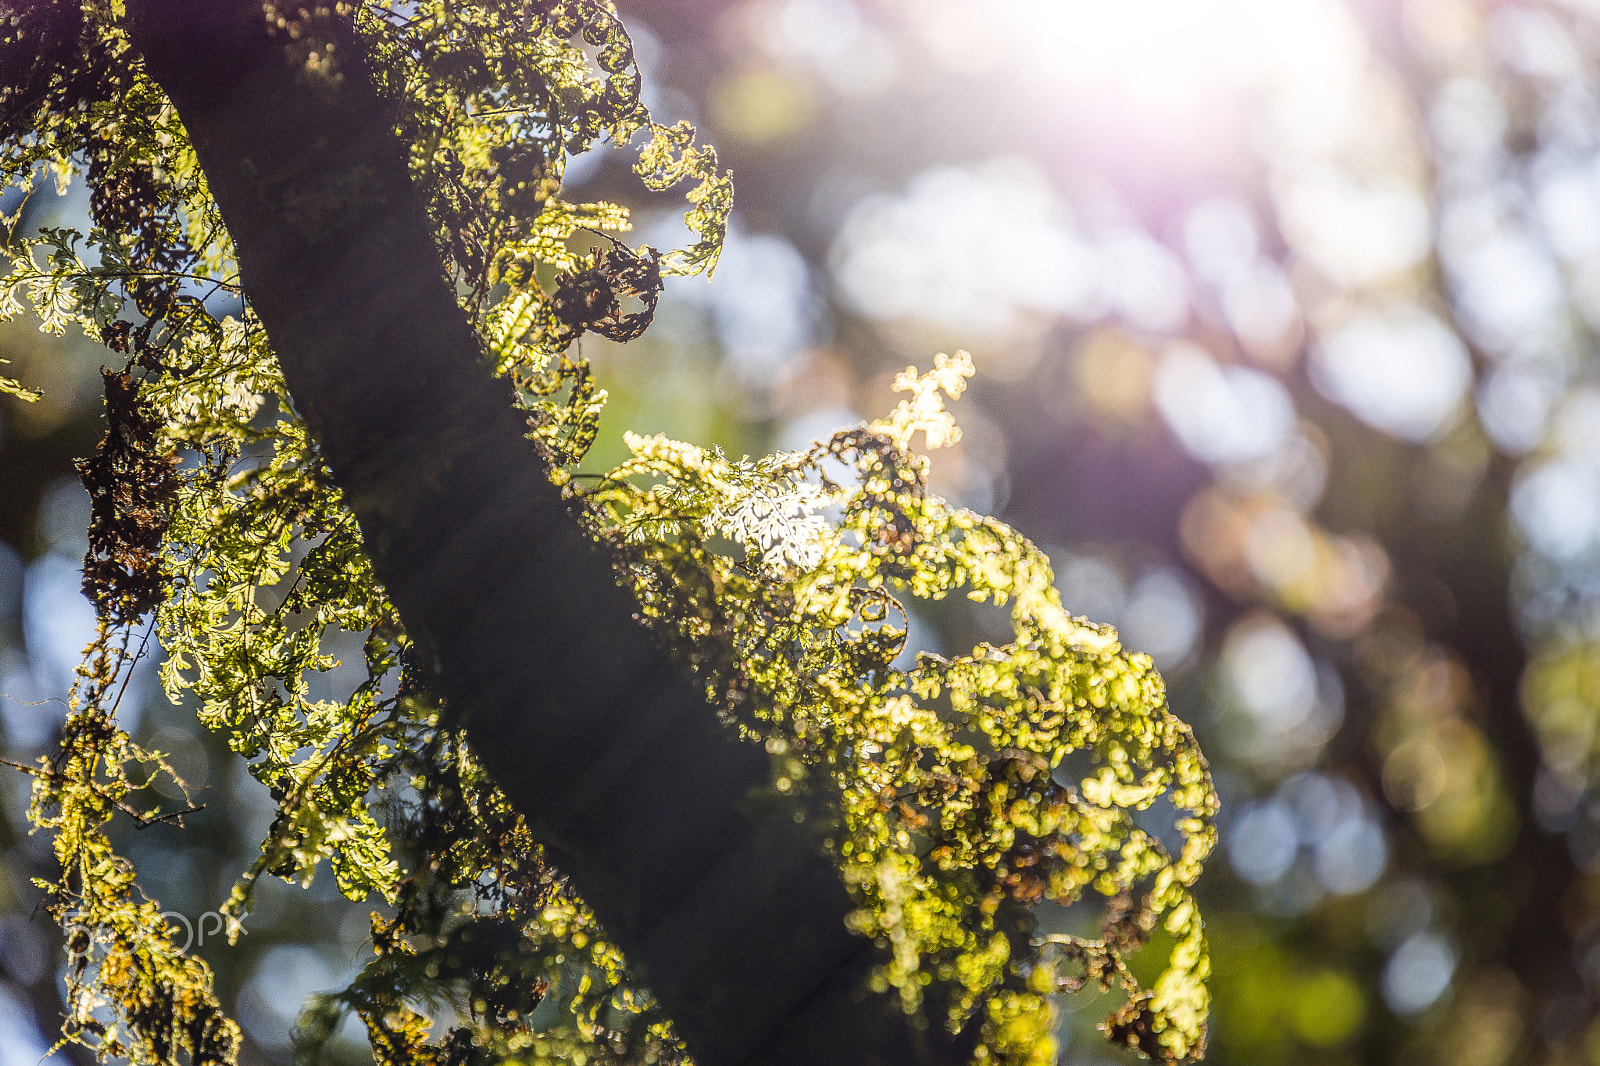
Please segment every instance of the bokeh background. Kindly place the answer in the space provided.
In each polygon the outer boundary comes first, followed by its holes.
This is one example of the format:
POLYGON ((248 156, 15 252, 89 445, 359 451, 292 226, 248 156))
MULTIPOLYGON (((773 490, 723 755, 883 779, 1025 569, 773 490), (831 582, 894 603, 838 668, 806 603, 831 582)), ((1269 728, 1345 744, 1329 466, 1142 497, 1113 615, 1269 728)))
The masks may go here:
MULTIPOLYGON (((794 446, 889 408, 893 373, 957 346, 973 351, 980 374, 956 409, 966 437, 934 460, 935 487, 964 505, 1002 515, 1048 551, 1069 609, 1120 626, 1127 644, 1153 654, 1210 758, 1224 802, 1220 848, 1200 886, 1215 958, 1212 1063, 1600 1064, 1600 219, 1600 2, 1589 0, 622 0, 658 116, 695 121, 735 171, 739 209, 716 279, 674 282, 647 337, 625 347, 583 342, 612 398, 595 467, 620 458, 623 427, 749 452, 794 446)), ((99 346, 13 323, 0 330, 0 356, 46 400, 0 404, 0 717, 7 758, 27 760, 49 747, 93 613, 76 589, 89 503, 69 464, 99 437, 99 346)), ((122 833, 154 896, 194 924, 224 897, 266 827, 259 788, 143 675, 124 713, 204 794, 190 825, 122 833)), ((342 901, 323 878, 308 891, 273 884, 239 945, 199 944, 246 1029, 250 1063, 285 1062, 301 995, 337 984, 363 962, 366 908, 342 901)), ((57 944, 29 880, 50 858, 25 831, 26 779, 0 775, 0 1066, 32 1066, 50 1044, 59 1009, 57 944)), ((639 238, 669 244, 678 230, 666 203, 641 199, 622 153, 600 150, 572 162, 574 193, 636 204, 639 238)), ((1085 995, 1065 1004, 1062 1063, 1131 1062, 1092 1032, 1107 1004, 1085 995)), ((963 601, 915 617, 912 642, 927 649, 968 647, 993 624, 963 601)), ((27 226, 81 214, 81 191, 30 204, 27 226)))

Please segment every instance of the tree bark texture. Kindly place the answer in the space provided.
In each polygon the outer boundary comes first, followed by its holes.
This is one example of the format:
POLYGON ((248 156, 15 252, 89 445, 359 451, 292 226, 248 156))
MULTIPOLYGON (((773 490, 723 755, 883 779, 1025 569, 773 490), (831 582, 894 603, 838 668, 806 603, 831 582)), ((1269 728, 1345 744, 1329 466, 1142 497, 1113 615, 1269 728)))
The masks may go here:
POLYGON ((889 995, 862 992, 876 950, 845 927, 852 904, 821 843, 829 818, 773 791, 765 753, 729 735, 696 687, 666 660, 635 616, 636 607, 567 509, 528 442, 509 386, 490 375, 479 338, 458 305, 407 172, 406 149, 375 92, 349 25, 337 26, 331 79, 292 61, 288 36, 270 32, 259 2, 244 0, 128 0, 130 34, 150 73, 176 104, 237 247, 243 287, 272 341, 293 398, 360 523, 369 553, 412 638, 430 656, 447 700, 462 717, 476 752, 646 980, 703 1066, 955 1063, 966 1059, 965 1042, 912 1024, 889 995))

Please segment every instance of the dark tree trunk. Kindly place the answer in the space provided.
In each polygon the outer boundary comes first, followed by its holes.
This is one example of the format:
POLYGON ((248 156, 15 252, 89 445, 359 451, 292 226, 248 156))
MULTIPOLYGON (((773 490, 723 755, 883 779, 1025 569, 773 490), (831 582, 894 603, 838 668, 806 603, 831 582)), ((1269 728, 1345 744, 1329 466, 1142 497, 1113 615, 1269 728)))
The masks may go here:
POLYGON ((635 607, 564 505, 527 441, 508 386, 489 375, 478 338, 457 303, 408 177, 404 153, 347 26, 335 27, 337 80, 319 78, 286 56, 287 37, 269 35, 258 0, 128 0, 132 40, 180 112, 238 249, 244 290, 273 341, 291 393, 361 525, 369 553, 410 634, 429 657, 478 754, 648 982, 701 1063, 954 1063, 967 1057, 957 1041, 910 1023, 891 996, 860 993, 875 950, 844 926, 852 902, 820 844, 828 819, 771 790, 766 755, 728 735, 694 685, 667 662, 634 616, 635 607))

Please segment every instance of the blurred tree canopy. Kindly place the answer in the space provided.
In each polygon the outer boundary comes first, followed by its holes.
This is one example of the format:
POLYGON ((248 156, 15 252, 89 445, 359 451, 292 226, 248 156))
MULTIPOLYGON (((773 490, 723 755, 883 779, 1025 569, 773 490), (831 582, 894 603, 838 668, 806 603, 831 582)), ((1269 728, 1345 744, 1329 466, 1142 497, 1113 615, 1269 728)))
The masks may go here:
MULTIPOLYGON (((1221 856, 1199 891, 1214 952, 1211 1062, 1579 1063, 1600 1060, 1600 807, 1594 800, 1600 702, 1600 390, 1594 348, 1600 313, 1600 10, 1586 0, 1004 0, 628 0, 647 101, 663 120, 693 119, 739 179, 739 204, 715 282, 666 288, 651 333, 625 347, 584 340, 612 413, 592 452, 608 465, 624 456, 622 425, 743 451, 794 446, 888 406, 893 375, 937 348, 970 348, 979 372, 962 403, 963 441, 934 455, 930 485, 956 502, 997 513, 1049 552, 1067 610, 1117 624, 1128 645, 1151 653, 1212 763, 1222 801, 1221 856)), ((46 387, 39 405, 7 404, 0 448, 1 600, 7 628, 0 690, 21 701, 56 693, 88 630, 67 625, 87 506, 65 463, 93 449, 96 351, 71 356, 16 322, 5 333, 7 372, 46 387)), ((275 990, 336 987, 365 938, 364 917, 264 885, 251 935, 210 957, 223 1001, 238 1004, 251 1054, 282 1055, 291 1014, 275 990)), ((214 775, 212 807, 186 834, 127 843, 163 901, 202 910, 215 869, 239 869, 257 838, 249 781, 233 781, 215 743, 153 699, 140 726, 214 775)), ((10 1011, 48 1027, 60 1006, 25 884, 14 878, 4 952, 10 1011)), ((936 653, 995 633, 990 612, 947 601, 912 607, 911 642, 936 653)), ((626 166, 603 153, 574 160, 565 183, 585 196, 632 203, 626 166)), ((1112 1055, 1085 1032, 1105 1011, 1086 996, 1068 1002, 1061 1062, 1100 1063, 1112 1055)), ((42 709, 0 701, 12 750, 29 756, 49 740, 42 709)), ((11 798, 7 868, 43 868, 11 798)), ((641 203, 637 219, 659 244, 679 239, 673 218, 641 203)))

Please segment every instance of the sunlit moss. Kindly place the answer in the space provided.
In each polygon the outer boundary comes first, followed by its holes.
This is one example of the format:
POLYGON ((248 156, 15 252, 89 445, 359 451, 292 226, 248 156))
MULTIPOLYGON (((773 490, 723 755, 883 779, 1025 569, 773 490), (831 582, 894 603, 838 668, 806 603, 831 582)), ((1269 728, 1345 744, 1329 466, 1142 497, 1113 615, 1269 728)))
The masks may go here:
MULTIPOLYGON (((732 183, 687 125, 658 126, 643 106, 630 42, 607 4, 577 0, 520 12, 444 2, 356 9, 381 88, 395 103, 443 254, 495 367, 514 384, 537 448, 637 596, 643 616, 732 724, 774 756, 774 788, 839 796, 833 849, 857 905, 850 924, 890 949, 873 980, 933 1026, 978 1028, 977 1061, 1038 1066, 1054 1060, 1055 996, 1093 983, 1125 994, 1106 1026, 1113 1039, 1165 1060, 1196 1056, 1204 1049, 1209 955, 1191 887, 1214 843, 1215 794, 1190 730, 1173 716, 1150 658, 1123 649, 1114 630, 1066 614, 1044 555, 1003 522, 952 507, 927 489, 928 450, 960 439, 946 404, 974 371, 964 352, 895 379, 906 398, 884 419, 842 431, 804 451, 738 460, 681 441, 628 435, 632 457, 597 480, 572 476, 594 440, 606 396, 568 346, 586 332, 624 341, 647 326, 663 274, 710 270, 723 242, 732 183), (616 204, 564 202, 560 180, 567 158, 605 140, 621 146, 639 138, 636 174, 649 190, 684 189, 692 244, 665 252, 621 244, 628 213, 616 204), (906 596, 932 601, 955 594, 1010 610, 1011 640, 904 663, 906 596), (1105 903, 1098 935, 1037 935, 1031 906, 1090 896, 1105 903), (1142 829, 1133 816, 1163 798, 1178 812, 1170 833, 1142 829)), ((48 111, 37 137, 5 146, 3 178, 26 183, 42 164, 82 173, 100 197, 89 237, 58 229, 23 241, 1 290, 13 315, 29 304, 50 328, 80 327, 128 358, 153 461, 181 457, 174 499, 161 507, 161 681, 172 698, 191 697, 277 804, 271 827, 224 909, 242 921, 262 876, 309 884, 325 863, 345 896, 388 901, 393 917, 372 919, 373 959, 346 989, 320 998, 302 1021, 301 1042, 311 1051, 353 1012, 384 1066, 457 1061, 466 1041, 492 1060, 585 1063, 681 1061, 671 1025, 452 729, 364 552, 359 530, 294 408, 254 312, 216 314, 183 287, 196 278, 233 288, 232 249, 174 112, 129 56, 111 7, 88 7, 108 93, 86 111, 48 111), (318 699, 309 680, 339 665, 329 649, 348 633, 363 635, 359 683, 318 699), (449 1034, 433 1026, 446 1005, 458 1016, 449 1034)), ((107 1056, 155 1064, 179 1046, 197 1061, 232 1062, 239 1044, 202 964, 178 951, 103 830, 143 774, 168 772, 115 724, 117 681, 132 659, 127 621, 110 615, 83 675, 63 749, 38 774, 34 821, 51 832, 65 871, 47 904, 82 946, 69 979, 68 1036, 107 1056)))

